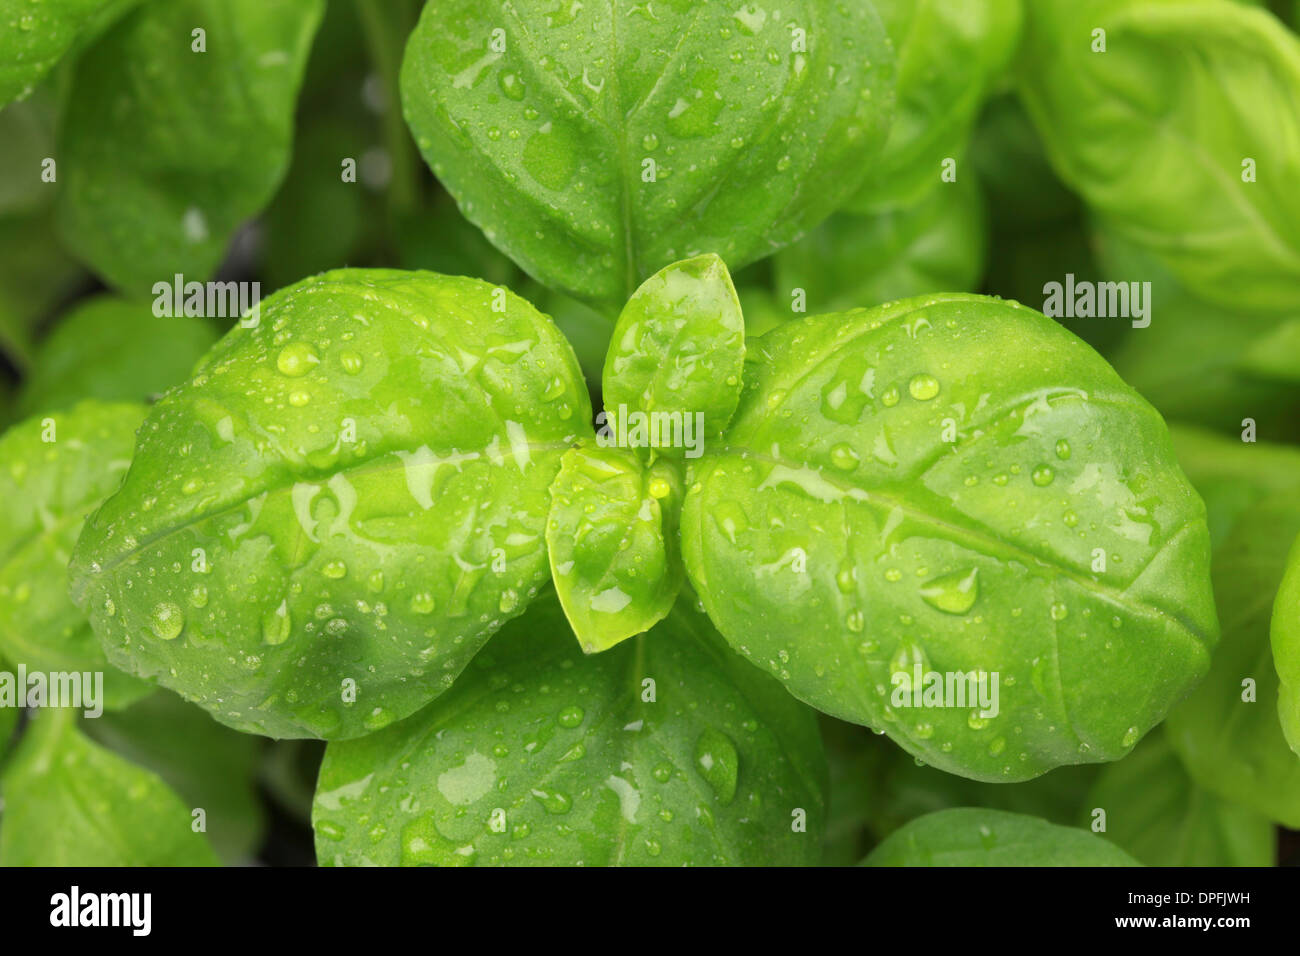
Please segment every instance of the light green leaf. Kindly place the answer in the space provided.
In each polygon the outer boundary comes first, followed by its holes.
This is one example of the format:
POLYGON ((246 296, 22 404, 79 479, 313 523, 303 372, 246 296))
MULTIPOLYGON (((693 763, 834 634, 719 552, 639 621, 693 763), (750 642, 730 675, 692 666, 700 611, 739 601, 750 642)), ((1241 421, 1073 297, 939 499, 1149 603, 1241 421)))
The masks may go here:
POLYGON ((1106 841, 1088 831, 1051 824, 1033 817, 996 810, 965 808, 940 811, 919 818, 907 824, 883 841, 862 863, 868 866, 1066 867, 1140 866, 1138 862, 1106 841))
POLYGON ((83 729, 94 739, 132 762, 157 774, 192 807, 204 809, 207 836, 225 864, 246 863, 259 848, 266 820, 255 784, 264 740, 224 728, 198 708, 165 691, 159 691, 123 710, 83 723, 83 729))
POLYGON ((313 812, 318 860, 322 865, 756 865, 814 864, 821 853, 825 769, 815 718, 770 679, 729 653, 703 616, 681 604, 651 632, 604 654, 582 657, 556 604, 548 596, 501 631, 444 698, 408 720, 364 739, 328 745, 313 812))
POLYGON ((646 277, 674 261, 713 251, 736 269, 799 237, 840 205, 862 181, 886 134, 893 101, 893 55, 872 5, 794 0, 778 9, 708 3, 640 5, 602 2, 558 8, 549 0, 441 0, 428 3, 407 48, 401 76, 403 107, 422 154, 472 222, 531 275, 553 288, 618 308, 646 277))
POLYGON ((66 243, 101 276, 130 294, 143 295, 157 282, 181 273, 189 280, 206 280, 219 265, 232 232, 269 202, 288 164, 295 101, 310 45, 323 11, 323 0, 171 0, 142 6, 110 30, 78 63, 60 131, 62 188, 58 201, 59 224, 66 243), (194 52, 191 30, 205 30, 205 52, 194 52))
POLYGON ((46 0, 36 3, 31 0, 0 0, 0 22, 4 28, 0 33, 0 106, 28 96, 43 77, 75 46, 85 43, 140 0, 46 0))
POLYGON ((742 387, 745 327, 737 297, 725 264, 717 256, 707 255, 669 265, 645 282, 630 299, 616 323, 603 370, 603 395, 608 429, 631 430, 634 423, 625 420, 636 414, 647 416, 650 425, 672 423, 666 440, 663 435, 649 448, 649 457, 698 458, 709 442, 719 437, 734 413, 742 387))
POLYGON ((975 296, 945 295, 791 322, 750 343, 744 394, 721 451, 696 465, 684 506, 680 535, 687 574, 716 625, 738 651, 779 678, 794 695, 827 713, 881 730, 927 764, 976 779, 1005 782, 1028 779, 1059 765, 1113 760, 1125 753, 1205 674, 1218 633, 1209 581, 1209 540, 1203 505, 1177 466, 1164 423, 1091 349, 1042 315, 1017 304, 975 296), (923 681, 984 672, 986 696, 998 674, 998 707, 945 697, 946 707, 916 706, 909 690, 919 667, 923 681))
POLYGON ((1091 825, 1095 809, 1105 810, 1105 838, 1147 866, 1275 866, 1275 830, 1265 816, 1215 796, 1194 784, 1162 733, 1157 732, 1146 738, 1128 757, 1105 767, 1090 793, 1081 823, 1091 825))
POLYGON ((666 461, 647 469, 634 454, 620 449, 587 447, 568 449, 551 490, 552 504, 546 533, 551 571, 563 609, 585 653, 601 652, 628 638, 644 632, 669 613, 684 580, 676 532, 683 488, 679 472, 666 461))
POLYGON ((87 397, 103 401, 145 401, 188 377, 196 362, 220 335, 215 324, 207 319, 190 317, 155 318, 148 302, 124 300, 105 295, 81 301, 36 348, 32 374, 25 380, 17 401, 17 412, 21 417, 66 408, 87 397))
POLYGON ((548 574, 544 536, 549 488, 571 439, 591 421, 589 401, 571 349, 550 321, 516 296, 477 280, 386 270, 339 270, 288 287, 263 302, 257 328, 236 327, 211 351, 191 381, 170 391, 149 413, 126 484, 88 523, 71 565, 74 597, 89 614, 113 662, 177 691, 235 729, 278 737, 342 738, 368 733, 408 715, 443 692, 496 628, 522 611, 548 574))
POLYGON ((956 161, 957 182, 973 175, 962 167, 971 130, 984 99, 1018 47, 1023 19, 1021 0, 873 0, 898 56, 898 109, 882 155, 859 192, 845 206, 861 214, 914 205, 941 182, 944 161, 956 161))
MULTIPOLYGON (((1213 655, 1209 676, 1168 717, 1166 726, 1171 743, 1197 783, 1208 791, 1292 828, 1300 826, 1300 756, 1288 747, 1279 722, 1279 685, 1268 638, 1274 596, 1282 579, 1291 542, 1300 534, 1300 471, 1291 463, 1273 479, 1279 484, 1289 481, 1290 487, 1222 519, 1232 526, 1215 548, 1212 561, 1215 601, 1224 635, 1213 655)), ((1278 458, 1300 457, 1293 448, 1218 441, 1222 461, 1254 459, 1253 467, 1258 473, 1270 468, 1269 452, 1274 450, 1278 458)), ((1235 508, 1238 501, 1206 493, 1212 516, 1218 507, 1235 508)), ((1243 475, 1233 487, 1249 486, 1252 479, 1243 475)), ((1196 470, 1189 464, 1188 472, 1197 482, 1196 470)))
POLYGON ((131 764, 87 739, 76 727, 76 717, 68 710, 43 711, 29 726, 3 777, 4 816, 0 831, 0 866, 216 866, 218 861, 203 835, 193 831, 190 809, 158 776, 131 764))
POLYGON ((1158 255, 1190 289, 1205 300, 1240 312, 1267 314, 1293 309, 1300 278, 1300 177, 1300 41, 1269 13, 1213 0, 1036 0, 1026 5, 1028 24, 1020 90, 1059 174, 1126 238, 1158 255), (1105 30, 1105 52, 1095 52, 1098 30, 1105 30))
POLYGON ((867 216, 846 212, 837 213, 801 241, 775 254, 775 287, 780 298, 788 298, 796 288, 805 290, 807 311, 817 313, 873 306, 926 293, 975 291, 983 271, 987 243, 983 207, 974 176, 929 191, 917 204, 867 216))
POLYGON ((1300 757, 1300 536, 1292 547, 1287 559, 1286 569, 1274 602, 1270 626, 1270 638, 1273 657, 1279 680, 1278 714, 1285 739, 1293 752, 1300 757))
POLYGON ((135 433, 146 413, 142 405, 84 403, 64 412, 30 418, 10 428, 0 439, 0 554, 0 651, 11 664, 23 664, 31 672, 104 672, 104 705, 119 708, 147 693, 148 687, 108 666, 105 655, 87 623, 86 614, 74 606, 67 593, 67 565, 86 516, 119 487, 130 462, 135 433))

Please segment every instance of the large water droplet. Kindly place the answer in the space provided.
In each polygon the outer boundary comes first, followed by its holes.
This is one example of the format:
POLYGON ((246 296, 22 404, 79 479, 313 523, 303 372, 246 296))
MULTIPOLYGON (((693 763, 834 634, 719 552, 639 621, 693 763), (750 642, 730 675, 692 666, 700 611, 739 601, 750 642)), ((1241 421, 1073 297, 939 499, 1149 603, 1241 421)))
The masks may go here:
POLYGON ((978 597, 978 568, 954 572, 934 578, 921 587, 919 593, 923 600, 932 607, 949 614, 962 615, 970 611, 978 597))
POLYGON ((180 636, 184 627, 184 615, 179 606, 170 602, 161 602, 154 607, 149 619, 149 626, 153 633, 161 640, 170 641, 180 636))
POLYGON ((728 805, 734 798, 737 786, 738 764, 738 755, 731 738, 709 727, 697 739, 695 751, 695 767, 709 785, 722 805, 728 805))

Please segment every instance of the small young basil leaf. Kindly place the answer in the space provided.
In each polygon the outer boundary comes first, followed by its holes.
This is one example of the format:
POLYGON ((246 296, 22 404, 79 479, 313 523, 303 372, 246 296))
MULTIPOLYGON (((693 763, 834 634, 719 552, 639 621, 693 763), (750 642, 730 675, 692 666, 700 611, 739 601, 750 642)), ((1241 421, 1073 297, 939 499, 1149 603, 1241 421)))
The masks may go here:
POLYGON ((388 270, 339 270, 306 280, 263 301, 257 327, 237 326, 209 353, 191 381, 170 390, 148 415, 126 483, 86 525, 71 566, 74 599, 87 611, 113 662, 177 691, 235 729, 279 737, 342 738, 370 732, 410 714, 441 693, 500 624, 521 612, 548 576, 544 536, 550 486, 571 439, 591 421, 589 401, 571 349, 549 320, 509 291, 470 279, 388 270))
POLYGON ((1265 816, 1215 796, 1194 784, 1163 734, 1158 731, 1146 737, 1130 755, 1105 767, 1088 795, 1085 811, 1078 816, 1081 826, 1092 826, 1095 809, 1105 810, 1105 838, 1147 866, 1275 866, 1276 838, 1273 826, 1265 816))
POLYGON ((528 273, 552 288, 618 308, 648 276, 673 261, 712 251, 737 268, 795 239, 838 207, 862 181, 886 134, 893 101, 893 54, 872 4, 793 0, 776 10, 711 3, 657 5, 652 13, 631 4, 576 4, 557 14, 551 0, 440 0, 428 3, 407 47, 400 80, 405 116, 427 161, 470 219, 528 273))
POLYGON ((973 291, 978 287, 985 263, 986 245, 984 209, 974 177, 963 177, 954 184, 933 188, 917 204, 872 215, 838 212, 804 239, 775 254, 775 286, 778 297, 787 298, 802 288, 808 312, 817 313, 872 306, 927 293, 973 291))
POLYGON ((1270 638, 1273 660, 1279 679, 1278 715, 1286 742, 1296 755, 1300 757, 1300 538, 1297 538, 1288 556, 1285 572, 1274 602, 1270 626, 1270 638))
POLYGON ((206 866, 219 864, 203 833, 193 831, 191 810, 155 773, 139 768, 87 739, 77 728, 75 713, 65 709, 45 709, 29 724, 3 776, 4 817, 0 825, 0 866, 65 866, 92 867, 145 866, 206 866))
POLYGON ((508 626, 481 652, 446 696, 408 720, 360 740, 328 745, 312 813, 320 865, 813 865, 819 860, 824 813, 825 766, 814 713, 789 697, 776 683, 729 652, 703 615, 681 604, 652 631, 603 654, 585 657, 578 651, 555 599, 546 596, 508 626))
POLYGON ((1016 303, 963 295, 941 295, 788 323, 749 344, 745 392, 721 450, 694 467, 680 525, 686 572, 714 622, 738 651, 779 678, 794 695, 833 716, 881 729, 925 763, 964 776, 1003 783, 1031 778, 1059 765, 1113 760, 1125 753, 1205 674, 1218 633, 1211 593, 1205 508, 1178 468, 1164 422, 1095 352, 1049 319, 1016 303), (916 682, 984 672, 984 704, 958 700, 955 686, 938 702, 916 682))
POLYGON ((158 691, 125 709, 82 724, 83 729, 91 738, 137 765, 156 773, 190 805, 204 810, 207 836, 224 863, 232 865, 247 862, 256 853, 263 836, 266 819, 255 781, 265 739, 241 734, 220 725, 201 710, 167 691, 158 691))
POLYGON ((744 320, 726 265, 715 255, 706 255, 669 265, 644 282, 624 308, 614 328, 602 378, 606 429, 631 432, 636 423, 628 418, 643 414, 650 428, 668 429, 649 450, 649 457, 698 458, 709 442, 720 436, 735 411, 742 387, 745 331, 744 320))
POLYGON ((295 101, 309 47, 323 11, 323 0, 171 0, 142 6, 111 29, 79 60, 61 127, 59 222, 65 243, 105 279, 132 295, 146 295, 153 283, 179 273, 189 280, 206 280, 218 266, 233 230, 269 202, 288 164, 295 101))
POLYGON ((22 417, 66 408, 83 399, 144 402, 188 377, 198 359, 215 343, 220 334, 215 323, 205 318, 189 317, 160 318, 153 315, 149 302, 129 301, 106 295, 87 299, 77 305, 36 348, 32 371, 19 393, 16 411, 22 417))
POLYGON ((873 166, 862 188, 844 206, 857 213, 871 213, 919 202, 927 191, 941 184, 945 160, 959 163, 955 171, 959 183, 970 174, 961 168, 971 130, 990 87, 1006 67, 1019 43, 1023 18, 1021 0, 873 0, 898 55, 897 110, 882 156, 873 166))
POLYGON ((1300 41, 1269 13, 1230 4, 1174 0, 1037 0, 1026 5, 1028 25, 1020 91, 1060 175, 1124 236, 1157 254, 1198 297, 1236 311, 1269 314, 1293 309, 1300 280, 1300 166, 1300 114, 1295 105, 1300 86, 1300 41))
POLYGON ((961 808, 939 811, 913 820, 885 839, 862 863, 867 866, 1055 867, 1078 866, 1088 867, 1141 866, 1133 858, 1102 838, 1086 830, 1052 824, 1031 816, 989 809, 961 808))
POLYGON ((75 45, 84 43, 141 0, 46 0, 37 4, 27 0, 0 0, 0 22, 6 26, 0 34, 0 108, 11 101, 25 99, 40 81, 75 45))
POLYGON ((564 454, 560 471, 550 489, 552 500, 546 536, 552 574, 563 609, 585 653, 600 652, 647 630, 670 612, 684 579, 677 541, 677 524, 683 487, 678 470, 665 461, 648 468, 633 454, 620 448, 571 448, 564 454))
POLYGON ((74 606, 68 595, 67 565, 86 516, 119 487, 131 461, 136 430, 147 414, 143 405, 85 402, 68 411, 24 420, 0 436, 0 563, 0 651, 12 665, 23 664, 29 672, 104 672, 104 707, 122 707, 149 692, 148 686, 110 667, 84 613, 74 606))

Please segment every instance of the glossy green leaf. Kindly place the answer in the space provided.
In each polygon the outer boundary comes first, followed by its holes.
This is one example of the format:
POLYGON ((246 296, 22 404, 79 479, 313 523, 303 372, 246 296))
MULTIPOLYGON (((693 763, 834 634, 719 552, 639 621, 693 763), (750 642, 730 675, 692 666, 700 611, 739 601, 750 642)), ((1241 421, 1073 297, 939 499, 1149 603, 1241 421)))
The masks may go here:
POLYGON ((79 60, 60 131, 59 223, 65 242, 101 276, 129 293, 143 296, 154 283, 180 272, 189 280, 207 280, 219 264, 233 230, 269 202, 288 164, 294 105, 311 41, 323 13, 323 0, 172 0, 144 5, 117 24, 79 60), (191 30, 205 30, 205 52, 196 52, 191 30))
POLYGON ((1158 255, 1192 291, 1209 302, 1241 311, 1267 314, 1294 308, 1300 277, 1300 173, 1300 40, 1266 12, 1208 0, 1035 0, 1029 5, 1021 90, 1059 174, 1125 237, 1158 255), (1105 30, 1105 52, 1095 52, 1098 30, 1105 30))
POLYGON ((1270 637, 1273 659, 1280 683, 1278 701, 1278 714, 1285 739, 1293 752, 1300 757, 1300 538, 1296 538, 1288 556, 1285 572, 1274 602, 1270 626, 1270 637))
POLYGON ((898 54, 898 108, 881 159, 875 163, 864 185, 846 207, 862 213, 915 204, 931 189, 940 184, 944 161, 956 161, 957 182, 973 175, 964 168, 965 152, 972 127, 990 87, 1007 66, 1019 43, 1023 18, 1021 0, 873 0, 898 54))
POLYGON ((1028 779, 1059 765, 1113 760, 1129 750, 1205 674, 1217 632, 1209 578, 1209 540, 1203 505, 1177 466, 1164 423, 1090 348, 1046 318, 1020 305, 974 296, 945 295, 791 322, 749 344, 746 390, 721 452, 702 459, 687 492, 681 526, 685 568, 711 617, 738 652, 778 677, 797 697, 834 716, 874 727, 932 766, 973 778, 1005 782, 1028 779), (919 670, 922 681, 984 672, 986 696, 998 674, 999 704, 972 705, 952 689, 945 706, 916 706, 911 693, 919 670))
POLYGON ((552 288, 619 307, 650 274, 674 261, 714 251, 735 269, 789 242, 825 218, 861 183, 886 134, 893 101, 893 55, 872 5, 794 0, 778 9, 680 1, 648 7, 604 2, 558 8, 549 0, 441 0, 428 3, 407 48, 402 70, 402 100, 408 123, 425 158, 469 218, 529 273, 552 288))
POLYGON ((6 809, 0 828, 0 866, 215 866, 217 859, 203 835, 193 831, 190 808, 155 774, 137 767, 88 740, 77 728, 75 715, 65 710, 50 710, 39 715, 27 729, 7 768, 1 785, 6 809))
POLYGON ((1099 837, 1085 830, 1051 824, 1033 817, 996 810, 965 808, 940 811, 919 818, 907 824, 882 842, 863 862, 867 866, 1065 867, 1140 866, 1136 860, 1099 837))
POLYGON ((1127 758, 1105 767, 1087 799, 1088 809, 1081 822, 1087 827, 1100 818, 1094 815, 1097 809, 1105 812, 1105 838, 1144 864, 1152 866, 1273 866, 1276 857, 1274 828, 1265 816, 1212 795, 1194 784, 1162 733, 1151 734, 1127 758))
POLYGON ((140 0, 46 0, 34 3, 30 0, 0 0, 0 102, 0 106, 31 94, 36 85, 70 50, 89 39, 140 0))
POLYGON ((685 579, 675 534, 683 489, 679 472, 665 461, 647 469, 635 455, 619 448, 572 448, 563 455, 561 470, 551 488, 552 501, 546 537, 552 574, 563 609, 585 653, 603 651, 628 638, 644 632, 668 614, 685 579))
POLYGON ((104 706, 119 707, 147 693, 149 688, 108 666, 105 656, 82 611, 74 606, 67 593, 67 565, 86 516, 119 487, 130 463, 136 430, 146 414, 142 405, 86 402, 68 411, 26 419, 0 436, 0 608, 0 651, 12 665, 23 664, 30 672, 104 672, 104 706))
POLYGON ((207 837, 225 864, 245 863, 257 849, 263 835, 265 816, 256 787, 256 776, 264 740, 226 729, 198 708, 165 691, 158 691, 126 709, 83 724, 83 729, 93 739, 141 767, 156 773, 192 807, 204 809, 207 837))
POLYGON ((642 284, 623 310, 614 329, 603 372, 604 420, 610 430, 630 431, 635 423, 626 420, 638 415, 648 416, 650 427, 657 421, 671 424, 668 437, 649 447, 650 457, 696 458, 720 435, 735 412, 742 386, 745 326, 737 296, 725 264, 717 256, 707 255, 669 265, 642 284))
POLYGON ((544 536, 550 486, 569 441, 591 421, 588 398, 571 349, 549 321, 517 296, 477 280, 384 270, 340 270, 304 281, 264 300, 257 328, 235 327, 208 355, 196 376, 155 404, 142 430, 131 472, 121 490, 87 523, 71 568, 75 599, 87 610, 112 660, 193 700, 236 729, 279 737, 343 738, 370 732, 408 715, 444 691, 499 624, 520 613, 548 576, 544 536))
POLYGON ((20 417, 66 408, 87 397, 103 401, 146 401, 188 377, 196 362, 219 337, 217 326, 209 320, 192 317, 155 317, 148 302, 128 301, 109 296, 98 296, 79 303, 38 346, 35 353, 32 374, 25 380, 16 405, 20 417))
POLYGON ((360 740, 328 745, 313 812, 318 860, 322 865, 553 865, 813 864, 821 854, 825 769, 814 716, 770 679, 728 652, 703 615, 681 604, 649 633, 604 654, 582 657, 555 602, 547 597, 501 631, 445 697, 407 721, 360 740))
POLYGON ((984 210, 973 176, 932 190, 914 206, 903 207, 869 216, 843 212, 834 215, 804 239, 775 255, 775 285, 778 296, 784 298, 801 288, 806 296, 806 312, 817 313, 872 306, 927 293, 973 291, 978 287, 986 255, 984 210))

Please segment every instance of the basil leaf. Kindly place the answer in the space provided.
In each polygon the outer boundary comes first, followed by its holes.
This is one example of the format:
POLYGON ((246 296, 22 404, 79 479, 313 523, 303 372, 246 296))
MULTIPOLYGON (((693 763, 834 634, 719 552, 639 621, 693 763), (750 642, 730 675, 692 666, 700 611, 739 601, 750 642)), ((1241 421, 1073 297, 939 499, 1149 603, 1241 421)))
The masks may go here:
POLYGON ((775 284, 779 295, 787 296, 797 289, 804 290, 809 311, 816 313, 870 306, 927 293, 976 290, 983 271, 987 246, 983 206, 973 177, 931 190, 918 204, 868 216, 842 212, 834 215, 804 239, 775 255, 775 284))
POLYGON ((383 270, 341 270, 303 281, 263 301, 257 328, 236 327, 211 351, 191 382, 173 389, 153 408, 142 430, 132 469, 122 489, 88 522, 71 565, 74 598, 87 610, 113 662, 177 691, 235 729, 279 737, 341 738, 370 732, 408 715, 444 691, 492 632, 523 609, 548 576, 544 537, 549 488, 571 437, 591 419, 588 399, 572 351, 552 324, 519 297, 476 280, 383 270))
POLYGON ((883 841, 862 863, 868 866, 960 866, 967 867, 1118 866, 1140 866, 1138 862, 1111 844, 1088 831, 1055 825, 1029 816, 994 810, 965 808, 940 811, 919 818, 907 824, 883 841))
POLYGON ((565 613, 585 653, 599 652, 648 629, 668 614, 685 579, 675 535, 683 487, 675 469, 663 462, 648 470, 634 454, 620 449, 573 448, 564 454, 561 469, 551 488, 552 501, 547 539, 551 572, 565 613))
POLYGON ((107 666, 105 655, 87 623, 85 614, 74 606, 67 593, 67 564, 87 514, 118 488, 129 465, 136 431, 146 412, 141 405, 84 403, 68 411, 22 421, 0 436, 0 546, 0 652, 14 665, 22 664, 31 672, 104 672, 104 706, 121 707, 145 694, 150 688, 107 666))
POLYGON ((216 856, 202 835, 191 830, 191 813, 178 796, 156 775, 133 765, 90 741, 77 729, 75 716, 68 710, 47 710, 30 723, 3 777, 4 815, 0 833, 0 866, 216 866, 216 856))
POLYGON ((872 5, 796 0, 776 10, 705 3, 655 6, 595 2, 557 12, 550 0, 442 0, 428 3, 407 47, 401 78, 403 107, 422 154, 469 218, 526 271, 550 287, 617 308, 651 273, 674 261, 714 251, 736 269, 791 241, 826 217, 859 186, 886 133, 893 100, 893 55, 872 5))
POLYGON ((1270 628, 1271 649, 1280 684, 1278 692, 1278 714, 1285 740, 1295 754, 1300 757, 1300 538, 1297 538, 1287 558, 1286 569, 1274 602, 1270 628))
POLYGON ((1274 866, 1276 853, 1275 830, 1264 815, 1221 799, 1199 788, 1190 778, 1162 733, 1150 734, 1128 757, 1105 767, 1088 797, 1088 813, 1081 815, 1085 826, 1090 824, 1093 809, 1105 810, 1106 838, 1144 864, 1154 866, 1274 866))
POLYGON ((328 745, 313 811, 318 861, 323 865, 551 865, 814 864, 820 855, 825 771, 814 715, 785 694, 777 684, 728 652, 703 616, 681 605, 651 632, 602 655, 581 656, 555 602, 547 597, 502 631, 444 698, 407 721, 360 740, 328 745), (806 818, 806 832, 795 831, 795 821, 806 818))
POLYGON ((28 0, 0 0, 0 22, 6 25, 0 36, 0 106, 31 94, 37 83, 74 47, 84 43, 140 0, 47 0, 35 4, 28 0))
POLYGON ((865 184, 845 207, 864 214, 915 204, 940 183, 945 160, 958 160, 957 182, 970 175, 960 168, 975 119, 991 86, 1006 67, 1020 40, 1023 17, 1020 0, 873 0, 898 55, 898 109, 881 158, 873 166, 865 184))
POLYGON ((1006 782, 1031 778, 1059 765, 1112 760, 1126 752, 1205 674, 1218 633, 1211 594, 1204 506, 1178 469, 1163 420, 1088 347, 1043 316, 1019 305, 975 296, 943 295, 788 323, 749 344, 746 389, 721 451, 698 464, 684 503, 681 533, 686 572, 714 622, 736 650, 780 679, 793 694, 828 714, 883 730, 910 753, 938 768, 977 779, 1006 782), (917 671, 923 679, 984 673, 987 696, 998 674, 998 707, 944 698, 949 707, 912 706, 917 671))
POLYGON ((79 60, 60 130, 62 188, 58 198, 58 219, 65 243, 106 280, 132 294, 143 295, 154 283, 179 273, 192 280, 204 280, 217 268, 233 230, 269 202, 287 166, 292 134, 293 108, 309 49, 324 8, 322 0, 175 0, 145 5, 117 24, 79 60), (193 52, 191 30, 206 30, 206 52, 193 52))
POLYGON ((653 429, 656 422, 672 423, 668 438, 650 446, 650 457, 698 458, 706 443, 720 435, 734 413, 739 400, 744 359, 744 318, 726 266, 717 256, 707 255, 669 265, 646 281, 629 300, 615 326, 603 371, 603 392, 608 428, 631 429, 630 416, 644 415, 653 429))
POLYGON ((1294 308, 1300 268, 1300 153, 1292 147, 1300 138, 1300 41, 1268 13, 1232 5, 1194 0, 1108 0, 1080 5, 1074 0, 1045 0, 1027 5, 1028 25, 1020 90, 1059 174, 1126 238, 1154 252, 1198 297, 1241 312, 1270 314, 1294 308), (1106 52, 1093 52, 1097 30, 1105 30, 1106 52))
POLYGON ((264 740, 224 728, 198 708, 165 691, 158 691, 128 708, 82 724, 88 736, 134 763, 155 773, 193 808, 203 808, 207 835, 223 862, 233 865, 247 862, 260 846, 266 821, 255 780, 264 740))
POLYGON ((155 318, 148 303, 98 296, 79 303, 37 347, 31 375, 25 380, 17 402, 17 413, 22 416, 66 408, 86 398, 104 401, 144 401, 186 378, 199 358, 219 337, 215 324, 203 318, 155 318))

